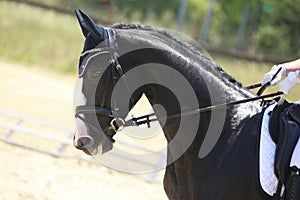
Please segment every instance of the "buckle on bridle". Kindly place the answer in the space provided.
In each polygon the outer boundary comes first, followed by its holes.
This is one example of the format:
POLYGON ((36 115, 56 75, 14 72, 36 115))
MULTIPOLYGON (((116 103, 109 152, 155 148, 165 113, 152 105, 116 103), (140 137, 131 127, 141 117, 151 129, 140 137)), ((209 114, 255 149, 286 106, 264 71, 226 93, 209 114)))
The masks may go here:
POLYGON ((110 123, 111 127, 115 132, 120 131, 122 131, 123 130, 125 125, 125 121, 121 118, 114 118, 110 123))

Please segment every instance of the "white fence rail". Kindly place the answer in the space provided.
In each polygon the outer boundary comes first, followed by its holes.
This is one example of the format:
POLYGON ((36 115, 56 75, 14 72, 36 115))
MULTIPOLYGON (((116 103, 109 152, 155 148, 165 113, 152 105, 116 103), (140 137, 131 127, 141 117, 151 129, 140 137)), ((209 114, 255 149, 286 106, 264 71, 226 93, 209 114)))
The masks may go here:
MULTIPOLYGON (((6 143, 41 153, 47 154, 56 157, 60 158, 77 159, 97 164, 101 163, 74 148, 72 139, 74 134, 71 128, 58 124, 30 117, 25 116, 1 109, 0 110, 0 140, 6 143)), ((135 175, 147 181, 161 183, 162 181, 163 171, 161 170, 150 173, 141 175, 135 175)), ((114 154, 112 155, 124 159, 126 159, 131 162, 135 162, 141 165, 156 167, 153 163, 145 161, 135 160, 134 158, 123 155, 114 154)), ((141 146, 123 141, 119 141, 117 142, 132 148, 145 152, 151 152, 152 150, 141 146)), ((163 153, 159 159, 158 166, 166 159, 163 153)))

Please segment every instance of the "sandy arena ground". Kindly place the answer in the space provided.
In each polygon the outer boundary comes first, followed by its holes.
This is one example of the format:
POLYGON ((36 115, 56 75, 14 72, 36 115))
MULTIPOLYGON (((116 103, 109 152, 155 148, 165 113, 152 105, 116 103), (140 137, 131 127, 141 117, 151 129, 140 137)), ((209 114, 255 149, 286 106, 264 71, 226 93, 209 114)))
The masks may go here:
MULTIPOLYGON (((55 158, 51 156, 13 146, 0 141, 0 175, 1 179, 0 184, 0 199, 14 200, 35 199, 39 200, 48 199, 52 200, 84 199, 92 200, 97 199, 103 200, 118 199, 167 199, 164 193, 162 184, 150 183, 131 175, 117 172, 100 165, 91 164, 83 161, 59 158, 55 158)), ((2 73, 0 89, 0 108, 25 115, 65 125, 69 127, 73 127, 72 110, 72 99, 75 77, 59 75, 55 73, 34 68, 27 68, 13 64, 1 62, 0 67, 2 73)), ((5 130, 0 129, 0 136, 4 136, 5 130)))

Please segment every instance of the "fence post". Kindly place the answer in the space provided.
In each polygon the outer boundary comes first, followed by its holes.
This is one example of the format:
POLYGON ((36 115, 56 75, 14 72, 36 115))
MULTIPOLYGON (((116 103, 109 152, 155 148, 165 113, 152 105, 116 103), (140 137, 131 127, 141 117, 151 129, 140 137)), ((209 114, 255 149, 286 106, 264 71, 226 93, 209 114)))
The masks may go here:
POLYGON ((181 0, 181 4, 180 7, 177 21, 177 25, 176 30, 178 31, 182 30, 183 26, 186 13, 188 3, 187 0, 181 0))
POLYGON ((213 9, 216 2, 216 0, 210 0, 209 8, 208 9, 204 19, 203 23, 201 27, 200 37, 199 38, 199 42, 206 42, 208 40, 208 36, 211 22, 211 20, 213 13, 213 9))
POLYGON ((243 12, 241 20, 237 34, 236 47, 237 50, 242 50, 244 46, 244 42, 246 30, 246 27, 248 19, 250 8, 250 7, 249 3, 245 3, 247 4, 244 4, 243 12))

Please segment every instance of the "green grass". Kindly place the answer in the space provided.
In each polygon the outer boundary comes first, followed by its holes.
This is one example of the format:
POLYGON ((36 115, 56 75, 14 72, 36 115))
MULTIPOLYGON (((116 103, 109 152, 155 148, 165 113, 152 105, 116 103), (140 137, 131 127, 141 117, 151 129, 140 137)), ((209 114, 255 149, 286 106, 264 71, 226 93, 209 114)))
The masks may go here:
MULTIPOLYGON (((23 5, 14 3, 0 1, 0 28, 1 32, 0 37, 0 59, 7 61, 17 62, 31 66, 59 71, 65 73, 75 73, 77 69, 77 60, 83 45, 83 37, 75 16, 68 16, 23 5)), ((271 68, 272 64, 268 63, 262 63, 252 62, 221 56, 213 56, 213 60, 244 85, 248 85, 260 82, 266 72, 271 68)), ((299 90, 298 86, 286 99, 293 101, 300 99, 299 90)), ((279 88, 275 87, 267 92, 275 91, 279 88)), ((157 26, 162 26, 156 21, 157 26)))
POLYGON ((269 69, 272 64, 264 63, 260 63, 242 60, 218 55, 212 56, 212 57, 214 61, 222 67, 227 72, 235 77, 238 81, 242 82, 243 85, 250 85, 254 83, 260 82, 264 75, 269 69))
POLYGON ((0 35, 0 58, 9 61, 15 61, 29 65, 51 68, 64 72, 75 72, 77 63, 78 56, 82 48, 83 42, 83 38, 78 24, 75 17, 62 15, 49 11, 33 8, 23 5, 6 2, 0 2, 0 29, 2 33, 0 35))

